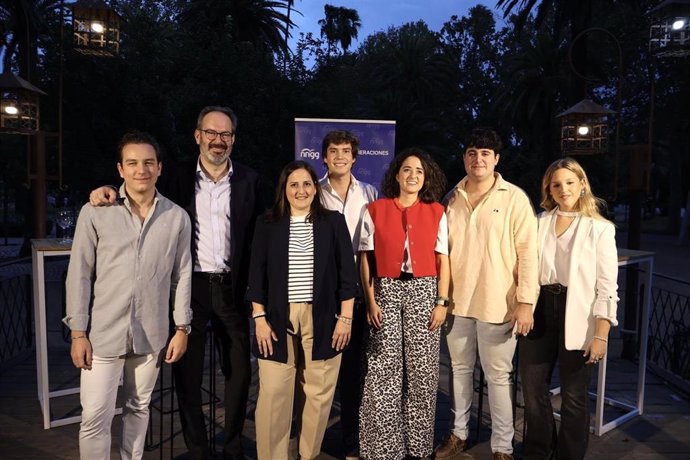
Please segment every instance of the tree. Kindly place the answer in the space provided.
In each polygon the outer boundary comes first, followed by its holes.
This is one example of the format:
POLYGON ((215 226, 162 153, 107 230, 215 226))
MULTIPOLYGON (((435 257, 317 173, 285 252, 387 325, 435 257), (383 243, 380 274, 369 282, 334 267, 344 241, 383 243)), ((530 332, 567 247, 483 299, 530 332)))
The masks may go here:
POLYGON ((207 0, 191 0, 181 15, 181 19, 192 31, 204 30, 204 35, 209 35, 207 39, 213 39, 214 34, 207 34, 208 31, 224 31, 221 33, 230 33, 233 39, 238 42, 250 42, 257 46, 263 46, 272 52, 278 54, 287 54, 287 38, 289 38, 289 30, 294 24, 282 10, 288 10, 289 5, 287 0, 231 0, 227 1, 207 0))
POLYGON ((47 26, 49 17, 55 14, 61 3, 60 1, 48 0, 2 0, 0 4, 0 46, 3 53, 3 69, 11 69, 15 64, 24 78, 32 82, 36 83, 36 70, 38 63, 38 37, 49 32, 47 26))
POLYGON ((350 9, 343 7, 337 7, 327 4, 324 7, 325 18, 318 21, 321 28, 321 36, 326 38, 328 45, 328 52, 330 55, 337 42, 339 43, 344 53, 347 53, 353 39, 358 38, 358 30, 361 26, 361 21, 358 12, 354 9, 350 9))

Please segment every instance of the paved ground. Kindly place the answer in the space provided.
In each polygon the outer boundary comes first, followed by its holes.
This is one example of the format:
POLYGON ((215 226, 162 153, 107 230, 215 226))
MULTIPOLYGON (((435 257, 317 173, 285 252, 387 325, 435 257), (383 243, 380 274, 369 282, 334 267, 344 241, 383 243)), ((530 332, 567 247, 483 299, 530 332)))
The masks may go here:
MULTIPOLYGON (((603 435, 590 437, 589 459, 690 459, 690 400, 687 395, 668 385, 659 378, 647 372, 644 414, 603 435)), ((0 459, 78 459, 78 425, 68 425, 43 431, 40 407, 37 398, 35 359, 30 356, 0 375, 0 459)), ((655 271, 683 280, 690 281, 689 247, 676 245, 675 237, 664 235, 643 235, 643 249, 656 252, 655 271)), ((619 359, 620 340, 614 333, 608 372, 607 396, 634 405, 637 376, 636 363, 619 359)), ((144 454, 146 459, 169 458, 186 459, 176 415, 164 414, 162 421, 158 410, 152 413, 151 444, 158 445, 158 436, 162 431, 163 445, 144 454)), ((61 341, 59 331, 51 336, 50 358, 51 390, 69 388, 78 384, 77 374, 68 361, 67 344, 61 341)), ((446 354, 441 358, 442 370, 437 409, 437 441, 443 435, 449 424, 448 369, 446 354)), ((323 447, 322 459, 341 458, 339 414, 340 404, 335 402, 323 447)), ((490 459, 487 404, 481 414, 482 426, 477 439, 475 430, 477 417, 475 404, 471 437, 473 445, 469 451, 476 459, 490 459)), ((253 412, 256 395, 256 381, 250 392, 248 414, 244 436, 249 458, 255 458, 253 412)), ((79 408, 77 396, 68 396, 52 400, 51 412, 54 418, 78 414, 79 408)), ((516 420, 516 454, 520 455, 522 437, 522 411, 518 406, 516 420)), ((216 445, 220 447, 223 415, 222 402, 218 402, 213 418, 218 421, 216 445)), ((163 391, 163 400, 157 392, 155 398, 157 406, 169 410, 169 391, 163 391)), ((61 271, 58 265, 48 277, 59 287, 61 271)), ((0 247, 0 256, 13 257, 16 246, 0 247)), ((604 419, 610 419, 621 412, 614 408, 608 408, 604 419)), ((27 263, 7 270, 23 272, 31 270, 27 263)), ((116 417, 113 442, 117 444, 119 421, 116 417)), ((222 394, 222 377, 218 376, 217 394, 222 394)), ((169 385, 169 376, 166 370, 164 388, 169 385)), ((11 276, 10 272, 0 270, 0 276, 11 276)), ((210 407, 204 408, 210 420, 210 407)), ((114 449, 112 458, 120 458, 114 449)), ((623 233, 618 241, 625 241, 623 233)))

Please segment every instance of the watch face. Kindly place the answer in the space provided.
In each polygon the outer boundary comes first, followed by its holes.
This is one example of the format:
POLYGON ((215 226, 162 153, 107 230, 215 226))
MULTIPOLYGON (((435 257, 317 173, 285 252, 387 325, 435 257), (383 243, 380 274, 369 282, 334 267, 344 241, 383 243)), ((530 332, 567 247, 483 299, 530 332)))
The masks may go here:
POLYGON ((182 331, 187 335, 189 335, 190 334, 192 329, 191 326, 192 325, 186 325, 184 326, 180 326, 176 327, 176 329, 182 331))

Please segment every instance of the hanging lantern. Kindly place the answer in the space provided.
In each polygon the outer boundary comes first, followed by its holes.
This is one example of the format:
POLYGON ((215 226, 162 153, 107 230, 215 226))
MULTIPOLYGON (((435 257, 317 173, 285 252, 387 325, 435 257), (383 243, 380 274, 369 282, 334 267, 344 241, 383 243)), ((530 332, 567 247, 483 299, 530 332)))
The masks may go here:
POLYGON ((649 44, 651 53, 658 57, 681 57, 690 55, 690 0, 666 0, 661 3, 651 11, 650 40, 649 44))
POLYGON ((561 151, 563 155, 588 155, 608 153, 608 125, 607 116, 616 113, 588 99, 579 102, 572 107, 556 116, 561 119, 561 151))
POLYGON ((45 93, 22 78, 5 70, 0 76, 0 132, 4 133, 23 134, 28 135, 35 134, 40 128, 39 99, 39 95, 47 95, 45 93))
POLYGON ((72 12, 73 30, 73 45, 75 50, 86 55, 109 57, 119 54, 119 46, 121 17, 111 8, 101 0, 80 0, 69 6, 72 12))

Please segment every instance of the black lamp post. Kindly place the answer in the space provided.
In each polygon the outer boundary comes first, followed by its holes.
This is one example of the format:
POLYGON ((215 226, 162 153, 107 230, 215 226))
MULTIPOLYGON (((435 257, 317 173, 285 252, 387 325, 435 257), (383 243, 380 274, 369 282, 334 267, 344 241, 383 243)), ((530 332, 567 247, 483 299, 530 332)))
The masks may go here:
POLYGON ((650 11, 651 18, 650 31, 650 38, 649 45, 651 54, 657 57, 681 57, 690 55, 690 0, 666 0, 650 11))
POLYGON ((555 117, 561 118, 561 152, 564 156, 569 155, 585 155, 602 154, 608 152, 608 125, 607 116, 616 112, 608 109, 588 99, 584 99, 555 117))
POLYGON ((73 46, 76 51, 86 55, 109 57, 119 54, 119 46, 121 17, 111 8, 101 0, 80 0, 75 3, 68 5, 72 12, 73 32, 73 46))
POLYGON ((37 133, 40 127, 39 96, 47 94, 22 78, 8 71, 4 71, 0 76, 0 132, 15 134, 32 135, 37 133))

